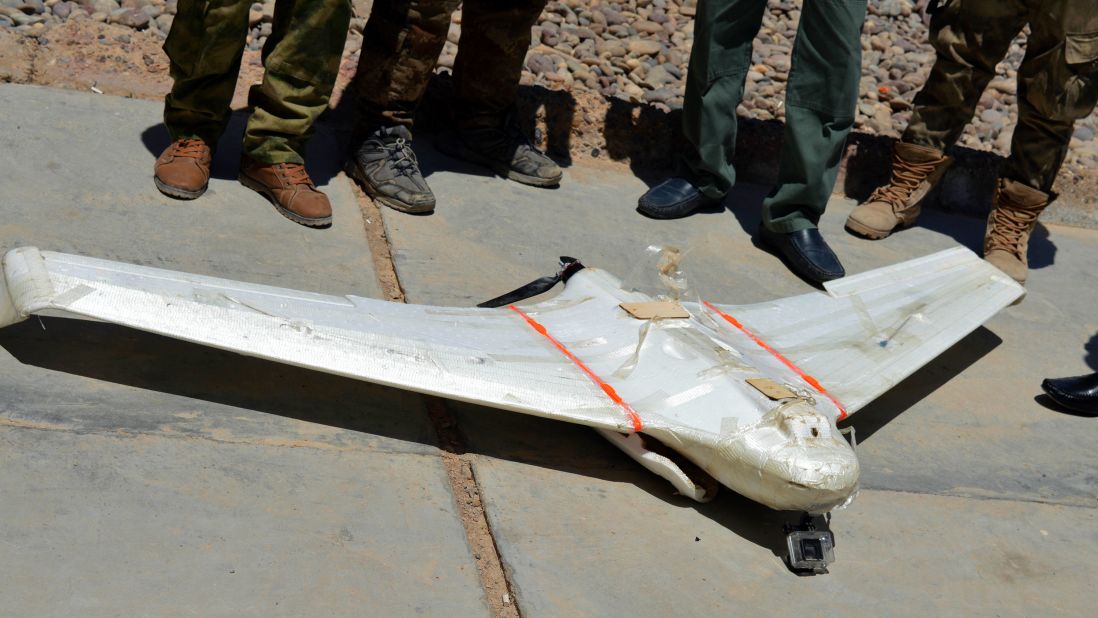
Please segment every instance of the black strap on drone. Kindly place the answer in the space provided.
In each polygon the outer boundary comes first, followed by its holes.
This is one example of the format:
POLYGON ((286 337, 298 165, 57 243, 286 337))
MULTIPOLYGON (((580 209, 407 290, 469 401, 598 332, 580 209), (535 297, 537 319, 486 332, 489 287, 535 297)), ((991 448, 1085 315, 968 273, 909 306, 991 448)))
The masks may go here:
POLYGON ((560 282, 567 282, 572 275, 584 268, 583 264, 574 258, 564 256, 560 258, 560 268, 555 275, 542 277, 510 292, 477 305, 481 308, 496 308, 512 304, 546 292, 560 282))

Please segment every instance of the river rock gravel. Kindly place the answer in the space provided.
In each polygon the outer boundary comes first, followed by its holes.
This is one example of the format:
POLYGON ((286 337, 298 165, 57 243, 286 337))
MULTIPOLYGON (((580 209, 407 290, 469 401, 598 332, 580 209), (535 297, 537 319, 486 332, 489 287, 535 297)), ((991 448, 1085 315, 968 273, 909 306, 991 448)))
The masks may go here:
MULTIPOLYGON (((579 100, 598 96, 609 102, 618 100, 665 113, 681 108, 698 0, 551 0, 533 29, 533 44, 524 64, 522 84, 569 92, 579 100)), ((862 38, 863 66, 855 129, 860 133, 898 137, 910 117, 912 103, 934 60, 934 52, 927 42, 927 27, 910 0, 871 0, 862 38)), ((88 21, 123 26, 158 41, 166 37, 176 10, 176 0, 0 0, 0 36, 6 31, 48 41, 50 29, 69 21, 88 21)), ((800 10, 800 2, 771 0, 755 43, 744 98, 737 110, 741 117, 764 121, 784 118, 783 97, 800 10)), ((1025 32, 1015 41, 980 100, 974 117, 959 141, 962 146, 1006 155, 1017 114, 1015 77, 1024 52, 1025 32)), ((1098 165, 1098 120, 1094 115, 1078 123, 1066 167, 1076 176, 1098 165)), ((274 0, 254 3, 249 16, 248 52, 258 52, 271 32, 274 0)), ((347 60, 355 60, 361 44, 361 32, 369 13, 369 1, 356 0, 347 60)), ((461 10, 456 11, 437 70, 451 70, 461 32, 461 10)), ((100 41, 101 45, 127 44, 126 35, 116 35, 100 41)), ((159 57, 156 67, 167 66, 159 57)))

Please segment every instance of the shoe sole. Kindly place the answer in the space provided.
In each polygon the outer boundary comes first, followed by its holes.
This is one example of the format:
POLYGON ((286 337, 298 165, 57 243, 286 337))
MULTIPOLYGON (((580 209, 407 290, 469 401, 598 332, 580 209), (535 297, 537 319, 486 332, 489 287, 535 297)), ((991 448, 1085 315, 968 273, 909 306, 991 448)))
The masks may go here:
POLYGON ((563 174, 547 179, 520 173, 501 163, 497 162, 471 150, 459 143, 453 144, 445 139, 436 140, 435 146, 441 152, 449 156, 474 163, 488 168, 496 174, 507 179, 527 185, 543 188, 558 187, 562 179, 563 174))
POLYGON ((309 227, 317 228, 321 228, 330 226, 332 222, 332 216, 317 218, 304 217, 281 206, 267 188, 261 183, 251 178, 243 173, 238 174, 238 181, 246 187, 260 194, 264 197, 274 206, 276 210, 286 218, 298 224, 309 227))
POLYGON ((1064 408, 1077 413, 1093 417, 1098 417, 1098 410, 1086 408, 1081 404, 1077 404, 1054 389, 1050 389, 1046 384, 1042 383, 1041 387, 1045 394, 1058 405, 1064 408))
POLYGON ((422 214, 433 213, 436 204, 424 205, 417 205, 409 204, 398 199, 380 193, 355 162, 351 161, 345 166, 344 172, 356 182, 372 200, 397 211, 410 214, 422 214))
POLYGON ((882 232, 881 230, 869 227, 855 220, 848 218, 845 224, 845 228, 850 232, 858 236, 873 240, 880 240, 888 237, 897 231, 903 230, 913 226, 915 222, 909 223, 900 223, 890 230, 882 232))
POLYGON ((637 211, 646 216, 655 219, 666 220, 682 218, 686 217, 707 204, 707 202, 700 200, 689 200, 677 203, 671 207, 659 208, 654 208, 642 201, 638 201, 637 211))
POLYGON ((208 187, 208 183, 198 190, 194 191, 185 190, 165 183, 154 175, 154 183, 158 190, 163 194, 174 198, 188 200, 196 199, 205 193, 208 187))

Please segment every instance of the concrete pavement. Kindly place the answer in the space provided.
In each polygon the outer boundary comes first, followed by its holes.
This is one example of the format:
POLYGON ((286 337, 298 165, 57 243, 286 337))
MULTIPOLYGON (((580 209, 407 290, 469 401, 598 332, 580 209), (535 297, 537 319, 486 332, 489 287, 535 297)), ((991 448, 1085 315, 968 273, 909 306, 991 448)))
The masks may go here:
MULTIPOLYGON (((0 581, 0 615, 482 614, 487 607, 422 400, 417 396, 106 326, 57 320, 30 320, 0 333, 0 581)), ((853 504, 833 516, 838 561, 827 576, 798 579, 781 565, 782 523, 789 518, 725 491, 710 505, 693 505, 585 428, 449 402, 471 457, 494 538, 523 615, 880 615, 1078 615, 1088 612, 1097 543, 1098 475, 1092 472, 1098 422, 1045 409, 1037 400, 1040 378, 1098 370, 1098 356, 1085 347, 1096 332, 1098 232, 1049 226, 1036 234, 1029 296, 853 418, 863 469, 863 490, 853 504)), ((323 128, 313 144, 314 170, 336 205, 336 223, 329 231, 306 230, 285 220, 258 196, 234 183, 233 138, 223 141, 210 194, 193 203, 160 197, 149 180, 154 154, 165 141, 156 104, 32 87, 0 86, 0 106, 34 110, 1 136, 0 248, 22 244, 315 291, 380 296, 354 195, 332 156, 335 136, 323 128)), ((396 268, 409 302, 471 305, 553 271, 557 255, 573 255, 644 288, 654 281, 646 246, 667 243, 689 250, 683 265, 694 287, 714 302, 754 302, 811 290, 750 242, 765 188, 741 186, 723 208, 668 222, 650 221, 632 211, 645 183, 613 166, 575 165, 557 191, 523 187, 443 157, 421 139, 416 148, 440 203, 436 214, 420 218, 382 209, 396 268)), ((877 243, 853 239, 840 230, 850 202, 835 200, 822 226, 851 273, 961 244, 978 246, 983 222, 928 211, 920 227, 877 243)))
MULTIPOLYGON (((365 608, 378 615, 439 614, 486 615, 488 610, 423 403, 416 395, 230 354, 100 324, 50 319, 25 321, 0 333, 0 461, 0 615, 36 616, 59 615, 361 615, 365 608)), ((152 162, 167 140, 157 104, 68 91, 0 85, 0 108, 30 110, 0 135, 0 248, 24 245, 320 292, 380 296, 359 209, 347 179, 334 174, 335 137, 324 131, 314 141, 314 176, 333 199, 336 223, 330 230, 309 230, 280 217, 264 199, 234 182, 243 118, 235 118, 217 154, 209 192, 191 203, 160 196, 151 183, 152 162)))
MULTIPOLYGON (((1096 330, 1098 232, 1043 225, 1034 236, 1029 295, 846 423, 856 429, 863 470, 861 495, 833 518, 838 560, 827 577, 798 579, 784 570, 781 525, 787 518, 727 492, 712 504, 699 506, 672 495, 672 490, 585 429, 454 404, 472 453, 495 535, 525 615, 705 615, 714 613, 862 615, 984 615, 1081 614, 1089 608, 1087 591, 1098 571, 1086 556, 1098 545, 1098 476, 1093 471, 1098 422, 1045 409, 1036 399, 1042 377, 1080 374, 1098 369, 1098 359, 1086 349, 1096 330)), ((447 159, 421 143, 419 154, 440 204, 432 217, 414 217, 383 211, 397 269, 409 302, 471 305, 553 271, 558 255, 571 255, 644 286, 655 280, 649 244, 668 244, 688 251, 682 267, 701 297, 727 303, 754 302, 811 291, 776 259, 751 244, 765 187, 740 186, 723 207, 676 221, 651 221, 633 211, 646 185, 611 168, 572 167, 559 190, 536 190, 488 176, 481 169, 447 159)), ((922 226, 876 243, 846 235, 841 225, 854 203, 836 198, 821 226, 851 274, 961 244, 979 249, 984 222, 932 211, 925 213, 922 226)))

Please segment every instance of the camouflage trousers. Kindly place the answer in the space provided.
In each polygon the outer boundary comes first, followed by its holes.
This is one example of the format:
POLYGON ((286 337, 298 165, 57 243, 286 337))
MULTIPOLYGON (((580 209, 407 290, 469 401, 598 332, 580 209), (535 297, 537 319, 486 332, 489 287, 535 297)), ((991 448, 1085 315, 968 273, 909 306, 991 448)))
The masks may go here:
POLYGON ((938 57, 926 84, 915 99, 915 111, 901 140, 942 150, 955 143, 972 116, 981 94, 994 75, 996 64, 1004 58, 1014 37, 1029 24, 1026 52, 1017 77, 1018 122, 1012 137, 1011 154, 1002 175, 1048 193, 1065 157, 1075 121, 1090 114, 1098 100, 1098 0, 952 0, 932 18, 930 37, 938 57))
MULTIPOLYGON (((304 162, 304 149, 316 118, 324 111, 333 90, 351 14, 350 0, 277 0, 271 32, 262 51, 265 73, 262 82, 249 91, 249 104, 254 108, 244 135, 243 153, 266 163, 304 162)), ((175 18, 164 48, 171 62, 172 90, 166 98, 164 119, 173 140, 183 137, 199 137, 214 146, 226 127, 249 26, 250 0, 179 0, 175 18)))
MULTIPOLYGON (((363 46, 355 80, 361 127, 371 128, 378 125, 410 125, 447 39, 451 16, 461 0, 393 0, 375 2, 363 35, 363 46)), ((546 0, 465 0, 462 10, 462 32, 453 71, 456 98, 455 120, 462 128, 498 125, 515 102, 524 59, 531 42, 531 29, 546 4, 546 0)))

